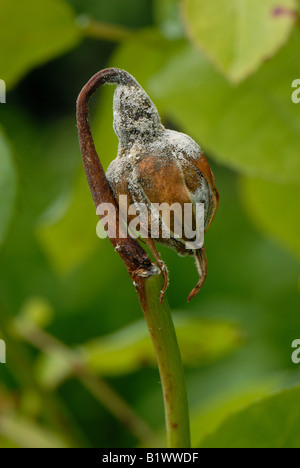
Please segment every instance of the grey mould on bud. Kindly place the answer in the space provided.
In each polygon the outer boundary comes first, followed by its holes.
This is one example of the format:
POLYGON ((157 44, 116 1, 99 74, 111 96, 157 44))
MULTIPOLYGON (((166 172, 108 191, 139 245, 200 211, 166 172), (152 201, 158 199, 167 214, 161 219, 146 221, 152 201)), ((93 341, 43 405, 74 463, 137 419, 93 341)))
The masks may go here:
MULTIPOLYGON (((183 209, 185 204, 192 203, 194 216, 192 230, 197 226, 196 213, 196 204, 201 202, 204 206, 204 225, 206 231, 210 225, 217 209, 219 197, 215 184, 214 176, 200 148, 194 140, 185 134, 165 129, 155 106, 144 90, 130 74, 123 70, 113 68, 104 70, 95 82, 95 88, 106 82, 117 84, 113 104, 114 130, 119 140, 118 156, 111 163, 106 173, 106 177, 117 205, 121 195, 127 195, 128 206, 142 203, 148 206, 149 232, 151 228, 150 220, 155 220, 161 230, 163 229, 163 220, 159 213, 153 218, 152 205, 166 203, 170 206, 178 202, 183 209)), ((170 237, 160 236, 154 240, 173 249, 180 255, 191 255, 195 257, 200 280, 190 294, 188 300, 197 294, 205 280, 207 272, 207 261, 204 247, 197 249, 188 249, 189 238, 184 235, 180 238, 174 235, 175 229, 178 224, 183 225, 185 219, 179 219, 175 209, 171 214, 170 225, 170 237)), ((156 248, 150 232, 144 239, 155 258, 165 278, 165 283, 162 293, 161 300, 168 283, 168 272, 156 248)), ((127 219, 130 223, 131 217, 128 213, 127 219)))

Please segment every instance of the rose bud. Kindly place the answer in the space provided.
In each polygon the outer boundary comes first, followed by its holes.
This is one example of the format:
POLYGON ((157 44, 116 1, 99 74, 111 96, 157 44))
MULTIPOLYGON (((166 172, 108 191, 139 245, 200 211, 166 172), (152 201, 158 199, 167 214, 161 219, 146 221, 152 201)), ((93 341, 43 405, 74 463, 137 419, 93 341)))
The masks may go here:
POLYGON ((165 129, 161 122, 157 109, 146 93, 131 75, 121 70, 111 69, 115 76, 111 81, 118 84, 114 94, 113 111, 113 122, 114 130, 119 140, 118 156, 109 165, 106 176, 116 201, 127 222, 131 234, 131 223, 139 214, 139 233, 152 252, 165 278, 161 299, 168 284, 168 272, 155 246, 155 242, 171 247, 181 256, 191 255, 195 256, 199 277, 199 281, 188 297, 188 301, 198 293, 206 278, 207 272, 207 261, 204 247, 199 241, 199 225, 203 226, 203 231, 207 231, 217 210, 219 195, 215 185, 214 176, 200 148, 194 140, 185 134, 165 129), (186 216, 185 209, 189 205, 190 216, 186 216), (126 194, 126 206, 121 202, 126 194), (198 210, 198 204, 202 204, 202 210, 198 210), (132 204, 136 209, 132 210, 132 204))

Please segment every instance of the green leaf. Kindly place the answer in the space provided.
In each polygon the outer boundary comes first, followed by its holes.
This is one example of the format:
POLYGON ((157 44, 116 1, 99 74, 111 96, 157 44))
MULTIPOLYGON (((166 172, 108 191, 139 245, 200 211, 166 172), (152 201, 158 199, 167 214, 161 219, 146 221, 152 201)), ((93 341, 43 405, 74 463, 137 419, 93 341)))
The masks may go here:
MULTIPOLYGON (((72 10, 68 4, 62 0, 28 0, 25 2, 22 0, 1 0, 0 9, 0 73, 1 77, 6 83, 7 87, 12 87, 26 73, 34 67, 38 66, 55 57, 67 51, 76 45, 80 38, 80 31, 75 22, 75 16, 72 10)), ((54 94, 56 90, 48 90, 54 94)))
MULTIPOLYGON (((217 68, 231 81, 235 83, 241 81, 256 70, 265 60, 270 58, 287 40, 293 24, 293 16, 288 14, 277 15, 274 13, 279 5, 278 0, 214 0, 210 1, 204 0, 183 0, 185 20, 188 32, 197 46, 201 48, 217 68)), ((296 0, 280 0, 280 6, 293 11, 296 7, 296 0)))
POLYGON ((10 414, 11 415, 1 415, 0 420, 0 434, 9 440, 10 440, 13 445, 17 444, 21 448, 66 448, 67 446, 65 442, 56 434, 51 431, 47 428, 43 427, 32 421, 22 416, 10 414))
POLYGON ((17 444, 10 440, 6 438, 0 437, 0 448, 19 448, 17 444))
POLYGON ((201 447, 210 448, 299 448, 300 444, 300 409, 299 404, 300 392, 300 388, 298 387, 284 391, 256 403, 234 415, 230 416, 220 427, 215 433, 205 439, 201 447))
POLYGON ((268 235, 287 246, 291 250, 300 256, 300 220, 299 216, 300 192, 300 185, 292 184, 278 184, 259 179, 253 179, 243 178, 241 181, 241 189, 246 208, 255 226, 268 235))
POLYGON ((16 195, 17 183, 16 170, 12 158, 11 148, 0 131, 0 247, 3 242, 7 233, 9 224, 13 215, 15 199, 16 195))
POLYGON ((65 194, 57 199, 44 215, 37 227, 36 232, 38 238, 54 268, 58 273, 65 274, 69 273, 87 259, 101 244, 103 247, 103 241, 98 238, 96 232, 96 228, 99 221, 88 189, 84 171, 80 167, 80 172, 75 182, 74 192, 66 197, 65 194))
POLYGON ((300 159, 298 153, 300 142, 300 131, 299 108, 291 99, 293 79, 299 75, 299 48, 300 40, 298 35, 293 35, 289 43, 276 56, 262 67, 259 72, 235 88, 221 77, 199 53, 188 45, 184 46, 181 51, 169 59, 165 67, 148 81, 148 90, 151 97, 178 127, 193 137, 207 151, 219 161, 247 175, 264 177, 284 181, 300 181, 300 159))
POLYGON ((254 383, 251 381, 247 382, 244 382, 243 388, 231 389, 230 393, 223 391, 218 398, 214 397, 210 399, 210 396, 200 403, 200 409, 195 408, 192 413, 191 422, 192 447, 197 447, 201 444, 203 439, 207 437, 207 435, 212 433, 233 413, 240 411, 254 402, 259 398, 265 397, 269 395, 271 390, 275 387, 275 383, 270 381, 254 383))
MULTIPOLYGON (((145 366, 156 367, 157 363, 150 337, 145 322, 141 320, 113 333, 91 341, 81 346, 77 351, 65 350, 60 347, 52 347, 47 354, 40 354, 36 362, 35 368, 37 380, 45 387, 53 389, 60 385, 66 379, 74 375, 74 371, 80 366, 82 357, 85 364, 94 372, 108 376, 120 375, 135 371, 145 366)), ((205 320, 178 315, 174 316, 176 331, 184 365, 196 367, 216 361, 232 352, 242 345, 243 339, 240 329, 231 323, 219 320, 205 320)))
MULTIPOLYGON (((156 360, 151 341, 144 321, 139 321, 123 329, 90 342, 83 346, 86 361, 92 370, 104 375, 118 375, 134 371, 146 365, 156 367, 156 360)), ((240 330, 233 324, 222 321, 211 321, 177 315, 174 318, 178 340, 184 365, 198 366, 213 362, 233 351, 242 344, 242 336, 240 330)))

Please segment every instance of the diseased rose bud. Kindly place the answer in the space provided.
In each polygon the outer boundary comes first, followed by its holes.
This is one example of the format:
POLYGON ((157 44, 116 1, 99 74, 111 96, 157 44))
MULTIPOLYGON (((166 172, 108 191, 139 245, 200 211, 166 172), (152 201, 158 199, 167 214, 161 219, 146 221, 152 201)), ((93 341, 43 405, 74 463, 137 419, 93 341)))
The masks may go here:
POLYGON ((140 217, 140 233, 151 250, 165 277, 165 283, 161 299, 168 283, 168 275, 167 270, 156 249, 154 241, 172 248, 180 255, 195 255, 200 280, 189 296, 188 301, 199 291, 205 280, 207 272, 206 254, 203 246, 195 247, 189 234, 197 231, 198 212, 197 205, 202 203, 204 208, 203 225, 205 232, 210 225, 217 209, 219 197, 213 174, 206 159, 197 143, 185 134, 165 129, 161 122, 157 109, 146 93, 130 74, 121 70, 118 81, 115 76, 113 81, 118 83, 114 96, 113 110, 114 120, 113 126, 119 141, 118 155, 108 168, 106 176, 117 204, 121 200, 120 195, 127 195, 127 206, 120 207, 121 211, 127 211, 128 224, 137 216, 129 207, 134 204, 140 217), (164 204, 178 208, 170 212, 168 223, 155 204, 164 204), (184 216, 186 204, 191 208, 189 226, 184 216), (146 210, 140 208, 142 203, 146 210), (154 230, 156 234, 153 239, 154 230))

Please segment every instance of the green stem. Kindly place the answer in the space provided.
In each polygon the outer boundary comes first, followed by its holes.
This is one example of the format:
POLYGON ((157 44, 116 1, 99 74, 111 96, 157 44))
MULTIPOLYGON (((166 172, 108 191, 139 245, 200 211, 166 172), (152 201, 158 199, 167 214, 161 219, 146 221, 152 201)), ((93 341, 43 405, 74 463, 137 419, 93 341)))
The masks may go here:
POLYGON ((138 292, 140 297, 142 298, 141 303, 154 348, 156 355, 162 384, 164 401, 167 438, 169 448, 190 448, 190 438, 189 417, 187 397, 183 367, 173 322, 166 296, 160 306, 159 301, 163 282, 161 275, 151 277, 145 280, 145 289, 143 293, 138 292))
POLYGON ((106 40, 114 42, 121 42, 127 40, 132 40, 136 39, 137 35, 135 31, 119 25, 111 24, 99 21, 93 19, 88 17, 84 17, 83 19, 79 18, 81 28, 85 36, 100 39, 106 40))
POLYGON ((79 22, 83 35, 86 37, 118 43, 128 41, 138 42, 157 47, 162 47, 162 41, 160 37, 142 29, 131 29, 123 26, 99 21, 89 17, 85 16, 83 18, 79 17, 79 22))

